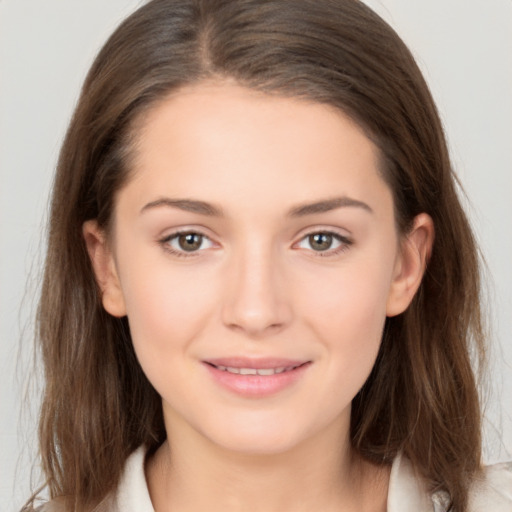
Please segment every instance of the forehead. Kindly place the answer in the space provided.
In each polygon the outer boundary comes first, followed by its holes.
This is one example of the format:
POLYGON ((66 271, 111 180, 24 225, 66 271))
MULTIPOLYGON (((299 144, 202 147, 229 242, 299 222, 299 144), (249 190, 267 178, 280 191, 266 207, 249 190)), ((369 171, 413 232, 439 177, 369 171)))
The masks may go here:
POLYGON ((226 202, 236 204, 236 198, 244 206, 260 204, 270 209, 275 202, 283 204, 306 202, 312 198, 349 195, 357 198, 379 202, 381 195, 391 193, 379 173, 379 151, 359 126, 344 114, 330 106, 294 98, 273 96, 232 84, 205 83, 184 88, 161 101, 146 114, 138 126, 133 164, 133 177, 129 185, 137 190, 137 195, 145 200, 155 200, 157 195, 200 196, 214 202, 226 202))

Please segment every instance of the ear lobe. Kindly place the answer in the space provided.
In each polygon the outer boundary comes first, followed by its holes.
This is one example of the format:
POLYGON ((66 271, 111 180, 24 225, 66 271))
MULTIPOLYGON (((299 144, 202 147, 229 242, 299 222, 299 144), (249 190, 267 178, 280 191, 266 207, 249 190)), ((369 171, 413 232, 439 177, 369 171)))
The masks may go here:
POLYGON ((434 238, 434 225, 430 215, 423 213, 415 217, 412 229, 405 237, 401 245, 401 249, 396 262, 395 273, 391 286, 386 308, 386 313, 389 317, 397 315, 405 311, 411 302, 421 283, 432 249, 434 238))
POLYGON ((98 285, 101 291, 103 306, 107 312, 116 317, 121 317, 126 315, 126 310, 123 293, 121 288, 113 255, 109 247, 103 230, 101 230, 95 220, 85 221, 82 227, 82 231, 86 246, 88 252, 98 285))

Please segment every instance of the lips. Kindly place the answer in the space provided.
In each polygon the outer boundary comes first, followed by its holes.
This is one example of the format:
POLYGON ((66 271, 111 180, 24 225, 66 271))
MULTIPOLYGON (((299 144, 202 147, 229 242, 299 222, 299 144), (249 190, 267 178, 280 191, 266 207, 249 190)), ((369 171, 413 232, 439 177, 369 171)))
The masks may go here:
POLYGON ((226 371, 230 373, 244 375, 253 375, 268 376, 277 374, 282 373, 286 371, 290 371, 296 368, 297 366, 284 367, 272 368, 246 368, 228 367, 220 365, 216 366, 214 365, 217 369, 222 371, 226 371))
POLYGON ((205 360, 206 363, 224 370, 231 369, 254 369, 259 370, 270 369, 277 370, 281 369, 286 370, 295 368, 309 362, 306 360, 296 360, 280 358, 256 358, 234 357, 229 358, 217 358, 205 360))
POLYGON ((262 397, 274 394, 292 385, 300 379, 310 365, 312 361, 283 359, 220 358, 207 360, 203 362, 216 383, 239 395, 250 397, 262 397))

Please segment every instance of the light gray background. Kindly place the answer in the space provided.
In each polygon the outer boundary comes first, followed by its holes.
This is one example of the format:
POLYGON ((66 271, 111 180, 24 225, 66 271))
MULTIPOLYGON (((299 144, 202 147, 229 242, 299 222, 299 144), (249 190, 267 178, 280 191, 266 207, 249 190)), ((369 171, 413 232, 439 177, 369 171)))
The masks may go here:
MULTIPOLYGON (((22 350, 18 374, 16 368, 21 338, 30 349, 31 324, 38 271, 44 251, 44 220, 52 175, 61 140, 86 71, 99 47, 121 19, 143 2, 132 0, 0 0, 0 379, 0 511, 15 510, 28 495, 31 460, 35 451, 35 409, 26 411, 19 422, 21 404, 28 389, 30 350, 22 350)), ((369 4, 394 26, 413 51, 430 84, 446 128, 454 162, 470 201, 470 214, 489 267, 489 306, 493 329, 493 399, 489 402, 486 435, 486 456, 489 461, 509 457, 512 450, 512 67, 512 0, 366 0, 369 4)))

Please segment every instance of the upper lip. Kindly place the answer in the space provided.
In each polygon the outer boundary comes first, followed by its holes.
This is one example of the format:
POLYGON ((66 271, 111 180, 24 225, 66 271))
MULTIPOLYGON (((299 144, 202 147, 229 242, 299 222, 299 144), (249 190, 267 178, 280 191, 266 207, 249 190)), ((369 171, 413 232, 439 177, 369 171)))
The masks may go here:
POLYGON ((216 358, 204 360, 204 362, 215 366, 238 368, 267 369, 297 367, 310 361, 306 360, 302 360, 283 358, 259 358, 237 357, 228 357, 224 358, 216 358))

